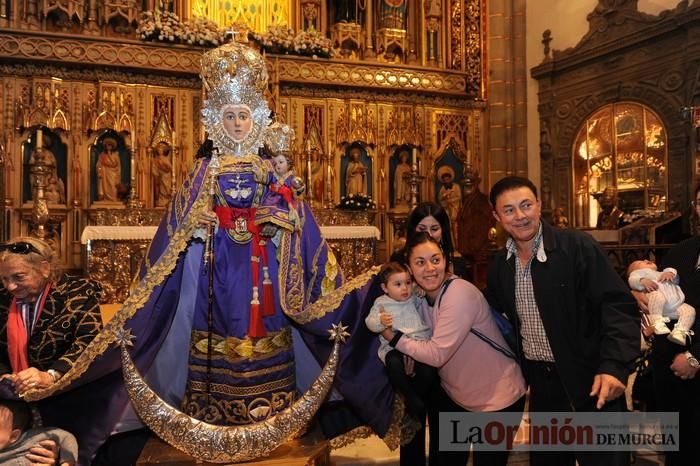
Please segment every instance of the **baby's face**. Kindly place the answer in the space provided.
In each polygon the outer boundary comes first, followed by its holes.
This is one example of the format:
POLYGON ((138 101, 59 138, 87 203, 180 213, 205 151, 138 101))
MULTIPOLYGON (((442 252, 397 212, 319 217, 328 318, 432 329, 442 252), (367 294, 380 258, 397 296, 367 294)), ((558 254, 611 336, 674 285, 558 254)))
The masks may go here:
POLYGON ((656 271, 657 267, 655 263, 649 260, 639 260, 633 262, 630 267, 630 272, 641 269, 650 269, 656 271))
POLYGON ((384 292, 391 298, 397 301, 406 301, 411 297, 412 287, 412 280, 410 274, 407 272, 398 272, 400 273, 395 273, 389 276, 386 284, 381 285, 384 292))
POLYGON ((273 167, 275 172, 280 175, 287 173, 289 170, 289 163, 285 155, 278 155, 272 159, 273 163, 273 167))
POLYGON ((12 412, 7 408, 3 406, 0 406, 0 450, 5 448, 14 441, 13 436, 13 428, 12 430, 13 417, 12 412))

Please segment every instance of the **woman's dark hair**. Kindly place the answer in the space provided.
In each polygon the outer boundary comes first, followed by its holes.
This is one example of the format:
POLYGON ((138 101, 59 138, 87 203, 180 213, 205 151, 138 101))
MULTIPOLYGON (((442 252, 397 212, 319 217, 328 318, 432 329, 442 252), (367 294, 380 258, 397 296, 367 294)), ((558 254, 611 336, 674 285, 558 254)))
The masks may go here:
POLYGON ((437 240, 436 240, 426 232, 418 232, 407 242, 406 249, 406 261, 409 265, 411 261, 409 261, 411 253, 416 247, 422 244, 429 243, 435 244, 440 250, 443 254, 445 258, 446 263, 446 267, 449 267, 450 260, 449 256, 445 253, 444 249, 437 240))
POLYGON ((385 285, 389 282, 389 277, 397 273, 408 273, 409 271, 405 265, 395 261, 391 261, 383 265, 380 270, 378 274, 378 278, 380 283, 385 285))
POLYGON ((406 258, 408 258, 408 245, 412 243, 413 238, 420 234, 416 230, 419 223, 426 217, 431 216, 437 220, 441 227, 441 244, 438 243, 447 258, 451 257, 454 250, 451 234, 450 223, 450 219, 446 210, 441 206, 433 202, 424 202, 416 206, 407 219, 406 228, 406 239, 407 243, 406 254, 406 258))
POLYGON ((493 185, 490 191, 489 198, 492 207, 495 211, 496 202, 498 198, 503 192, 525 187, 531 190, 537 200, 538 196, 537 189, 530 179, 518 176, 508 176, 500 180, 493 185))

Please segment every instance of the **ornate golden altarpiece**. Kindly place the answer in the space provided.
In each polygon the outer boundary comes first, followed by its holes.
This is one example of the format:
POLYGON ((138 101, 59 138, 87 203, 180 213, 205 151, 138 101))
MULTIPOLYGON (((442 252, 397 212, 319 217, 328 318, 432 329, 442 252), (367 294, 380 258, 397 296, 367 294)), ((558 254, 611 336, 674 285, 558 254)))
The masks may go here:
MULTIPOLYGON (((204 136, 198 115, 202 100, 199 67, 200 47, 139 40, 135 33, 143 2, 111 0, 112 1, 0 2, 0 142, 2 181, 0 192, 5 209, 0 230, 3 239, 37 230, 31 172, 41 129, 43 150, 54 175, 47 172, 47 216, 42 217, 47 236, 54 244, 65 266, 75 269, 81 267, 81 234, 87 226, 96 225, 102 212, 126 209, 127 200, 157 218, 163 197, 183 179, 204 136)), ((326 58, 268 54, 271 78, 270 101, 279 119, 291 125, 297 133, 296 171, 307 180, 307 198, 324 223, 333 224, 333 207, 348 193, 347 166, 356 154, 366 173, 363 190, 377 203, 372 222, 381 232, 376 254, 383 260, 410 207, 394 199, 402 181, 396 167, 406 151, 413 179, 418 180, 414 201, 437 200, 437 171, 449 150, 457 179, 467 164, 480 171, 485 91, 484 35, 487 16, 484 0, 402 1, 406 38, 390 54, 378 48, 373 34, 362 33, 354 49, 326 58)), ((290 2, 289 27, 315 31, 332 39, 333 3, 320 0, 290 2)), ((366 2, 369 9, 352 21, 365 33, 381 25, 383 2, 366 2)), ((162 4, 187 18, 193 2, 149 2, 151 10, 162 4)))

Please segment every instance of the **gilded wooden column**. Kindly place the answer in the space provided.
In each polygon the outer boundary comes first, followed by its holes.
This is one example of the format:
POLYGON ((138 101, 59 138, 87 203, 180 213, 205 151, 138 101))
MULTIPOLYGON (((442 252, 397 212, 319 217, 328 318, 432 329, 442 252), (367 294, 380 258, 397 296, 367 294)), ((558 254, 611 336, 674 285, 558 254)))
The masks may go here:
POLYGON ((28 0, 26 4, 25 18, 25 24, 28 29, 33 30, 38 30, 40 25, 38 18, 38 0, 28 0))
POLYGON ((420 0, 409 0, 407 7, 408 22, 407 27, 409 31, 408 39, 409 41, 409 48, 407 56, 407 62, 410 64, 416 64, 418 60, 417 51, 417 45, 416 37, 422 36, 418 19, 421 9, 420 4, 420 0))
POLYGON ((373 26, 373 1, 366 1, 365 18, 365 41, 364 58, 376 58, 376 53, 373 44, 373 37, 374 33, 373 26))
POLYGON ((0 0, 0 27, 7 27, 9 24, 9 19, 7 15, 7 0, 0 0))
MULTIPOLYGON (((0 212, 0 241, 5 242, 6 240, 4 232, 6 231, 4 208, 6 195, 5 194, 5 176, 0 176, 0 209, 2 209, 0 212)), ((0 141, 0 175, 4 175, 7 155, 7 149, 5 145, 0 141)))
POLYGON ((86 27, 86 31, 91 34, 99 34, 99 28, 97 22, 97 8, 96 4, 97 0, 89 0, 88 5, 88 14, 86 27))
POLYGON ((424 15, 425 21, 425 34, 424 45, 425 47, 423 55, 428 65, 437 66, 440 58, 440 38, 442 35, 442 30, 441 26, 442 16, 441 2, 438 0, 428 0, 424 3, 425 7, 424 15))

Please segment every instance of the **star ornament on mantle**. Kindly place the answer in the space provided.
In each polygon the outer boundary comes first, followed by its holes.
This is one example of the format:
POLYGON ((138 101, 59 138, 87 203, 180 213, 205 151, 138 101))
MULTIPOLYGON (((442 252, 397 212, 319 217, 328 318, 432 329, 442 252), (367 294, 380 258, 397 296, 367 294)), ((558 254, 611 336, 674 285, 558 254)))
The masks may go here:
POLYGON ((330 335, 329 339, 338 342, 343 343, 347 340, 345 339, 350 335, 347 331, 347 326, 342 325, 342 321, 338 324, 332 324, 332 328, 328 330, 330 335))

